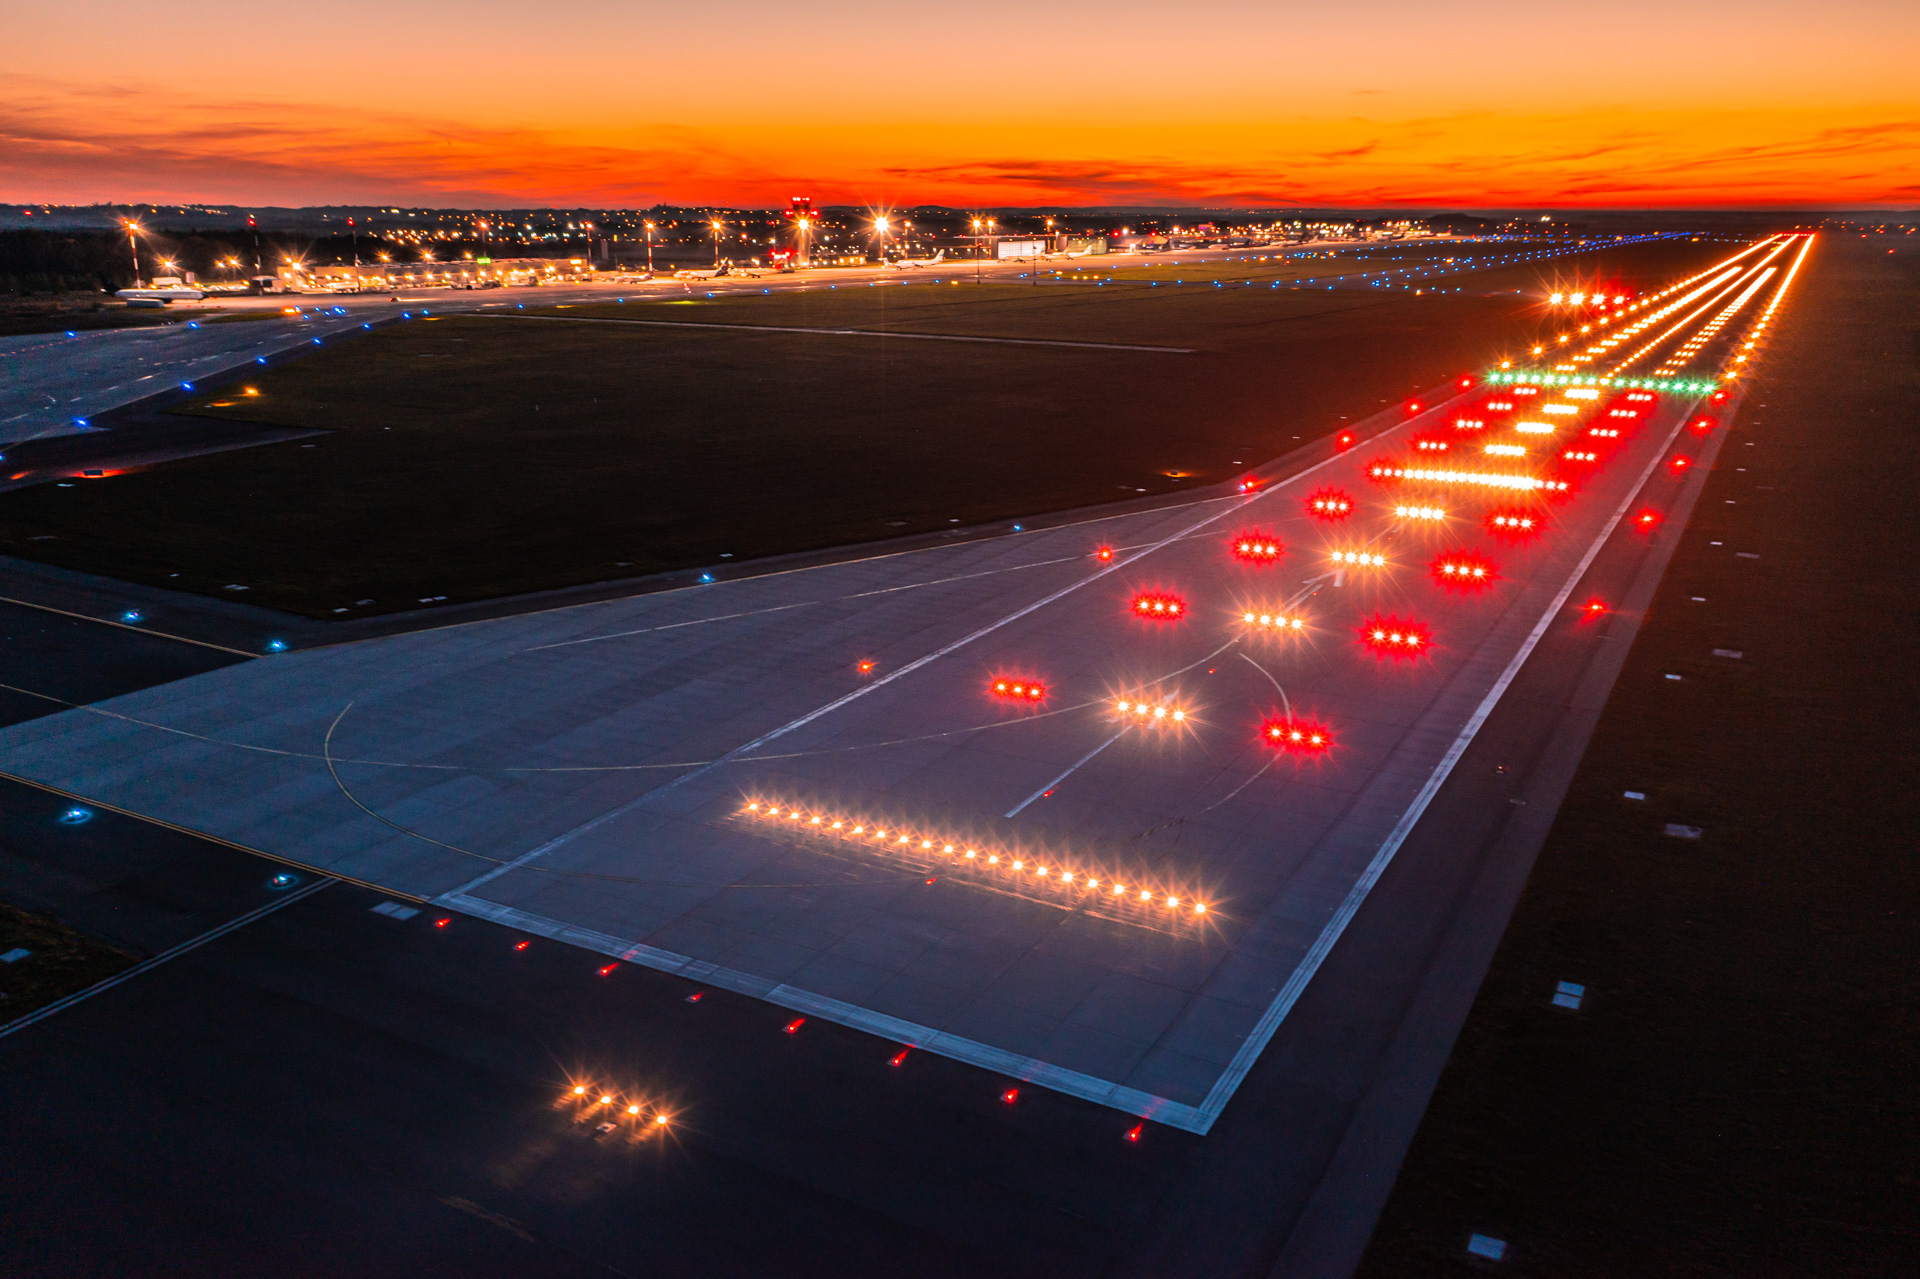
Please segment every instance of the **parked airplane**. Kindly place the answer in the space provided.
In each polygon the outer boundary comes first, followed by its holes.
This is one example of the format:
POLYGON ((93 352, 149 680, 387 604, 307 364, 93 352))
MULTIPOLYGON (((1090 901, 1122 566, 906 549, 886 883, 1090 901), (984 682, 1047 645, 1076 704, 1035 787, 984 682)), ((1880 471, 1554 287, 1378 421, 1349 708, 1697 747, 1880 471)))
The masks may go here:
POLYGON ((676 271, 673 278, 677 280, 709 280, 724 277, 730 273, 732 266, 731 261, 724 261, 714 269, 706 270, 684 270, 676 271))
POLYGON ((147 306, 164 305, 177 300, 202 300, 206 296, 204 292, 186 284, 178 277, 163 276, 154 278, 146 288, 135 287, 116 291, 116 296, 132 304, 136 303, 147 306))
POLYGON ((945 251, 943 247, 930 258, 920 259, 902 257, 886 263, 887 267, 895 269, 918 269, 940 264, 944 259, 945 251))

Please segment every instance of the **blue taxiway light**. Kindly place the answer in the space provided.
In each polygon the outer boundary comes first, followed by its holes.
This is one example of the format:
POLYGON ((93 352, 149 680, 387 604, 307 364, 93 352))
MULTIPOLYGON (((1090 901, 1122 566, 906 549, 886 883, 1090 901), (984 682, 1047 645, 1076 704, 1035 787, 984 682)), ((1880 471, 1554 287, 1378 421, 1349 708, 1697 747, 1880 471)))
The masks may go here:
POLYGON ((90 820, 94 815, 92 811, 83 807, 74 806, 64 811, 57 820, 62 825, 78 825, 83 824, 90 820))
POLYGON ((266 645, 266 651, 275 653, 285 651, 287 647, 286 641, 279 639, 271 639, 266 645))
POLYGON ((121 615, 121 622, 130 624, 137 623, 143 620, 143 614, 137 610, 128 610, 121 615))

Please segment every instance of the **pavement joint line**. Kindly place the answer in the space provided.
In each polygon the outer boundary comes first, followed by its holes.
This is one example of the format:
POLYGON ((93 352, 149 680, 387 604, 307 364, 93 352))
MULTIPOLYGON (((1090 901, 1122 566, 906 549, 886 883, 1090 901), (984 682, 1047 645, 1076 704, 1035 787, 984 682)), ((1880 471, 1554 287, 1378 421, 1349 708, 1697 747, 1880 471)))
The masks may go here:
MULTIPOLYGON (((1051 339, 1024 339, 984 336, 936 334, 835 327, 785 326, 628 319, 609 317, 565 317, 549 315, 523 315, 507 312, 486 312, 486 317, 567 322, 774 333, 788 333, 1017 345, 1154 353, 1195 354, 1198 349, 1149 345, 1091 342, 1051 339)), ((480 311, 465 314, 481 315, 480 311)))
MULTIPOLYGON (((997 630, 1055 602, 1229 515, 1281 490, 1286 485, 1274 485, 1240 496, 1231 507, 1214 512, 1124 558, 1118 558, 1095 572, 961 638, 780 727, 763 734, 707 764, 648 791, 546 841, 535 848, 442 895, 467 895, 487 882, 546 855, 563 844, 641 806, 653 796, 704 775, 777 738, 798 729, 997 630)), ((1300 480, 1344 457, 1338 452, 1289 479, 1300 480)))
POLYGON ((1676 422, 1529 633, 1447 751, 1265 1013, 1197 1109, 1203 1121, 1202 1134, 1216 1120, 1360 908, 1400 848, 1592 564, 1617 529, 1688 423, 1692 408, 1677 415, 1676 422))
POLYGON ((194 645, 251 659, 258 658, 260 654, 231 648, 226 646, 141 626, 137 626, 10 597, 0 596, 0 604, 12 604, 141 634, 194 645))
POLYGON ((1004 816, 1009 819, 1016 816, 1027 807, 1043 796, 1049 793, 1068 777, 1118 740, 1132 726, 1124 723, 1120 730, 1101 743, 1054 779, 1048 782, 1009 811, 1004 816))
POLYGON ((0 1038, 8 1037, 41 1021, 184 955, 262 918, 315 894, 335 881, 330 877, 321 877, 314 882, 290 892, 103 980, 12 1021, 0 1026, 0 1038))

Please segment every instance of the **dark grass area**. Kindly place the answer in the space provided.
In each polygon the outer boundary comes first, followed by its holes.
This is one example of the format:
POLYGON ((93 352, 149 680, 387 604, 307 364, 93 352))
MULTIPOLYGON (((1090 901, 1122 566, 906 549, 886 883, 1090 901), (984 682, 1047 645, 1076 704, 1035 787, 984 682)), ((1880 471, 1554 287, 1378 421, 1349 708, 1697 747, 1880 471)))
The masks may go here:
MULTIPOLYGON (((949 528, 1218 482, 1534 337, 1539 311, 1527 297, 1082 283, 957 285, 917 277, 884 285, 581 307, 412 321, 260 374, 257 397, 224 390, 191 412, 336 432, 328 438, 188 461, 73 486, 23 489, 0 498, 0 552, 152 584, 216 594, 243 585, 245 601, 329 618, 477 599, 949 528), (860 328, 1191 348, 1189 353, 746 332, 565 321, 559 317, 860 328)), ((1726 246, 1687 243, 1629 249, 1653 284, 1687 272, 1726 246)))
POLYGON ((0 964, 0 1023, 8 1022, 115 974, 136 962, 138 956, 72 929, 50 913, 25 911, 0 901, 0 956, 21 948, 31 952, 23 958, 0 964))
POLYGON ((1541 1276, 1888 1275, 1911 1272, 1920 1244, 1920 945, 1915 776, 1920 776, 1917 573, 1914 421, 1920 412, 1920 263, 1882 243, 1829 237, 1815 249, 1648 617, 1437 1090, 1360 1272, 1368 1278, 1491 1272, 1541 1276), (1509 1242, 1497 1268, 1466 1256, 1470 1232, 1509 1242), (1550 1005, 1558 981, 1587 987, 1577 1012, 1550 1005), (1667 822, 1702 828, 1698 841, 1663 835, 1667 822))

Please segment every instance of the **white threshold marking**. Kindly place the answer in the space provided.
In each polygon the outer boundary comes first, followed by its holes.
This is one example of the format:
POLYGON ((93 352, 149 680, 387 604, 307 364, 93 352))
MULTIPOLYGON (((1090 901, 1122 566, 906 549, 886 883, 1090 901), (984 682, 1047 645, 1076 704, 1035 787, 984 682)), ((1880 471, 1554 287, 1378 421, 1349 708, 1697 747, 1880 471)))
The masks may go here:
POLYGON ((1691 409, 1678 415, 1676 423, 1552 599, 1545 611, 1471 716, 1308 951, 1197 1110, 1204 1124, 1197 1131, 1204 1133, 1218 1117, 1299 998, 1487 719, 1601 550, 1625 516, 1692 414, 1691 409))
POLYGON ((100 982, 65 997, 0 1027, 0 1039, 8 1036, 183 955, 315 893, 335 881, 323 877, 304 887, 292 891, 209 931, 158 954, 100 982))

